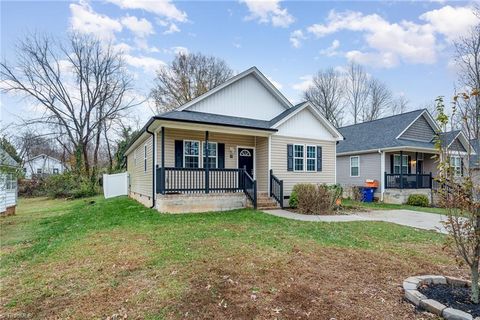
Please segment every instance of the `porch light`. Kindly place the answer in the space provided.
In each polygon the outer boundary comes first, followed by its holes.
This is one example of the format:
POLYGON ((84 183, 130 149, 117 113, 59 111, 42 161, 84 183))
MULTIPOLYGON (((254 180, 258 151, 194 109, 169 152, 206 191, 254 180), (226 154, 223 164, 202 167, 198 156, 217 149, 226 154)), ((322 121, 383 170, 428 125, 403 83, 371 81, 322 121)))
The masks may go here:
POLYGON ((232 147, 229 148, 230 154, 230 158, 233 158, 234 156, 234 148, 232 147))

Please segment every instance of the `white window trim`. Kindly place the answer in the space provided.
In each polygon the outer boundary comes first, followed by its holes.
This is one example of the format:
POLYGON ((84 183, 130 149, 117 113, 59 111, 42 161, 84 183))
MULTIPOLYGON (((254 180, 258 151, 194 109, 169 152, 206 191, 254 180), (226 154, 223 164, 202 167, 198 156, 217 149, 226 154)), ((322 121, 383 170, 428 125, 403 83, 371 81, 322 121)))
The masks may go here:
POLYGON ((306 160, 305 153, 306 151, 305 144, 294 144, 293 147, 293 171, 296 172, 305 172, 305 164, 306 160), (298 157, 295 156, 295 147, 297 146, 302 146, 303 148, 303 152, 302 158, 298 157), (303 165, 303 166, 302 170, 297 170, 296 168, 295 161, 297 159, 302 159, 303 165))
POLYGON ((304 167, 306 172, 317 172, 317 146, 315 145, 306 145, 304 151, 305 149, 305 165, 304 167), (306 150, 310 147, 313 147, 315 151, 314 152, 314 157, 312 158, 308 158, 308 150, 306 150), (308 170, 308 159, 314 159, 314 169, 312 170, 308 170))
MULTIPOLYGON (((394 160, 393 166, 393 170, 392 174, 402 174, 402 172, 403 162, 400 154, 394 154, 394 157, 393 162, 394 160), (395 158, 396 156, 400 157, 400 171, 397 173, 395 173, 395 158)), ((402 156, 407 159, 406 164, 407 172, 403 174, 408 174, 409 165, 408 160, 408 155, 403 154, 402 156)))
POLYGON ((450 156, 450 165, 453 170, 453 173, 455 177, 461 177, 462 169, 462 159, 460 156, 452 155, 454 156, 450 156), (452 162, 452 159, 458 160, 458 166, 456 165, 456 161, 452 162), (458 169, 458 174, 457 171, 457 167, 458 169))
MULTIPOLYGON (((218 168, 218 142, 210 141, 207 142, 210 144, 215 144, 216 153, 215 158, 215 168, 218 168)), ((202 141, 202 147, 201 154, 202 152, 201 161, 202 159, 201 167, 204 168, 205 168, 204 159, 204 155, 203 153, 205 149, 205 141, 202 141)), ((214 158, 213 157, 209 155, 210 158, 214 158)))
POLYGON ((147 172, 147 166, 148 168, 147 163, 147 144, 144 144, 144 164, 143 162, 144 168, 144 172, 147 172))
POLYGON ((195 157, 195 155, 186 155, 185 152, 186 148, 185 147, 185 143, 187 142, 191 142, 198 143, 198 145, 199 151, 197 156, 198 160, 198 168, 202 168, 202 161, 201 163, 202 157, 201 158, 202 150, 202 143, 198 140, 190 140, 186 139, 188 140, 183 140, 183 167, 186 168, 186 162, 185 160, 187 156, 190 157, 195 157))
POLYGON ((349 171, 350 169, 349 173, 350 177, 360 177, 360 156, 350 156, 349 161, 349 171), (352 158, 357 158, 358 160, 358 174, 356 175, 352 175, 352 158))

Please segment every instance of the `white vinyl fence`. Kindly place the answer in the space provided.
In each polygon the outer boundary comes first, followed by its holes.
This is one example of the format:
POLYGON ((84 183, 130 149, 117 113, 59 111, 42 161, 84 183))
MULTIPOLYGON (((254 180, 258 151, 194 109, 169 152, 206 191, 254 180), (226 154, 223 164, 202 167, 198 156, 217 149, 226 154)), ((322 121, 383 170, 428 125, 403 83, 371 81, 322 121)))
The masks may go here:
POLYGON ((113 174, 107 175, 109 174, 103 174, 103 189, 105 198, 110 198, 114 197, 128 194, 128 172, 113 174))

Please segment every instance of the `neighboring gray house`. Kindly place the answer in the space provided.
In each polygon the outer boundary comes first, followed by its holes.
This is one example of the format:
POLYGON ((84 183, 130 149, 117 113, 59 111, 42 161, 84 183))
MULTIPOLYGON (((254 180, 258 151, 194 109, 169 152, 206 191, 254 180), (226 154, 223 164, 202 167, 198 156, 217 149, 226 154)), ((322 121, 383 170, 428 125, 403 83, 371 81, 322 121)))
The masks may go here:
POLYGON ((30 179, 36 175, 42 176, 46 175, 61 174, 66 170, 65 164, 60 160, 45 154, 40 154, 27 160, 26 160, 23 166, 23 171, 26 179, 30 179))
MULTIPOLYGON (((434 157, 437 152, 434 145, 434 141, 439 128, 427 109, 421 109, 354 125, 346 126, 338 129, 345 139, 337 144, 337 182, 347 188, 351 186, 363 186, 367 179, 378 180, 379 186, 374 196, 387 203, 404 203, 411 193, 422 193, 431 197, 432 179, 436 174, 436 165, 434 157)), ((469 142, 461 131, 452 131, 440 135, 445 142, 449 146, 451 162, 455 169, 456 174, 462 175, 465 165, 464 160, 469 146, 469 142)))
POLYGON ((480 138, 476 138, 478 139, 474 139, 470 140, 470 143, 474 150, 476 154, 470 157, 470 169, 472 170, 473 182, 478 186, 480 186, 480 138))
POLYGON ((18 169, 19 165, 7 152, 0 148, 0 215, 5 215, 14 214, 16 209, 18 189, 17 186, 17 179, 16 170, 18 169))

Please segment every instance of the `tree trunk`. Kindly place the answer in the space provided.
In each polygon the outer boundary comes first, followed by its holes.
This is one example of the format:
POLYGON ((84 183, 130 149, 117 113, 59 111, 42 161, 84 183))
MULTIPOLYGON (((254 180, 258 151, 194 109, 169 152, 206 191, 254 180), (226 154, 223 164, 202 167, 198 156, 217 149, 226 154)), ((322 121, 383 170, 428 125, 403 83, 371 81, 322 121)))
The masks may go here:
POLYGON ((471 289, 471 298, 472 302, 478 304, 479 302, 479 264, 478 260, 474 262, 471 268, 471 280, 472 284, 471 289))

